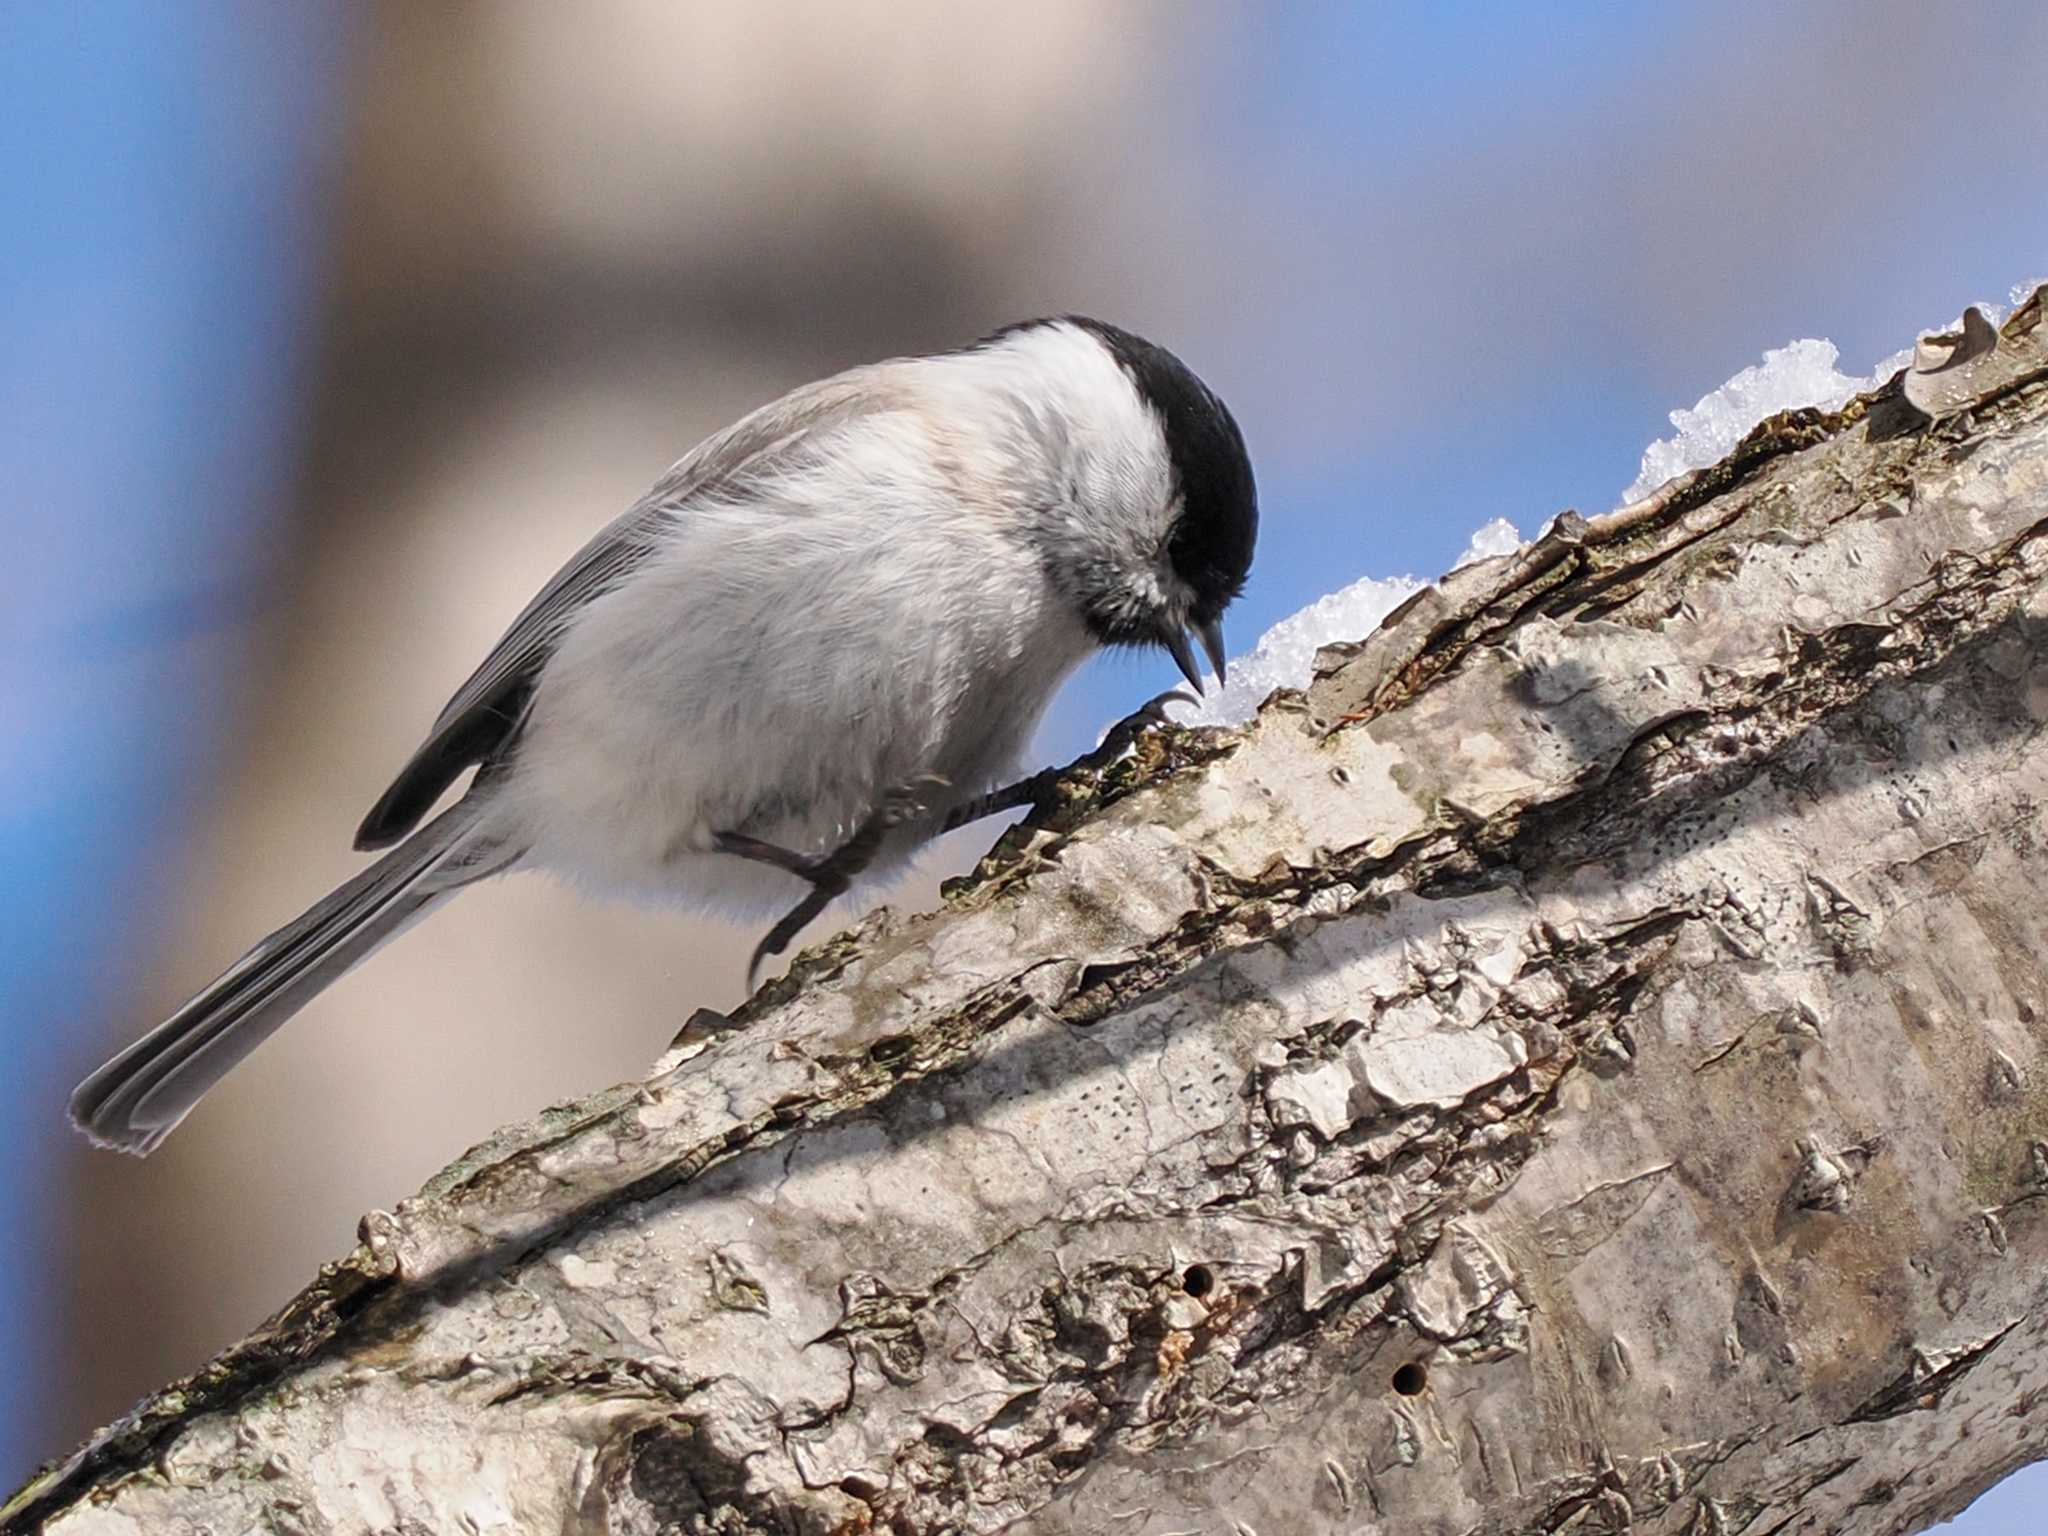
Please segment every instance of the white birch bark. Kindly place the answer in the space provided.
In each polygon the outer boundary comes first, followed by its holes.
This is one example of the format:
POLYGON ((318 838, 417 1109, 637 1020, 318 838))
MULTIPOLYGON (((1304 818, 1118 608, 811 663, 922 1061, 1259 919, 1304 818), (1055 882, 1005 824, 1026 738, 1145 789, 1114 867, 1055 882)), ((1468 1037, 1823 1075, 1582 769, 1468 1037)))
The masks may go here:
POLYGON ((701 1015, 649 1078, 507 1129, 397 1208, 257 1335, 139 1409, 16 1495, 4 1524, 72 1536, 217 1532, 1398 1533, 1898 1534, 1927 1526, 2048 1446, 2048 693, 2048 332, 2038 294, 1996 341, 1936 366, 1880 396, 1772 419, 1727 461, 1605 519, 1567 518, 1535 547, 1455 573, 1239 730, 1156 734, 1046 827, 1021 829, 933 915, 875 919, 806 957, 732 1022, 701 1015))

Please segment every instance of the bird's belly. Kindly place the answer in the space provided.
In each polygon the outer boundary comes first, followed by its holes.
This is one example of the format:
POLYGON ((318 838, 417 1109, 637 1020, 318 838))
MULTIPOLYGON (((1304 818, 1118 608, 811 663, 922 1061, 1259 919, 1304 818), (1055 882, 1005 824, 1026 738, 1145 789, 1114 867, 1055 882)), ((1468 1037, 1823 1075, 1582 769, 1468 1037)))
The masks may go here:
POLYGON ((504 835, 529 849, 527 861, 597 890, 741 913, 785 907, 803 888, 790 873, 715 850, 718 833, 741 833, 810 857, 838 848, 891 793, 936 775, 927 803, 936 815, 892 838, 872 872, 900 863, 944 808, 1008 775, 1056 687, 1092 645, 1079 626, 1049 623, 1026 603, 997 629, 965 633, 916 607, 875 600, 841 605, 861 622, 823 635, 784 622, 799 596, 765 590, 730 592, 706 585, 709 562, 661 571, 675 591, 642 590, 629 601, 596 600, 543 670, 503 791, 504 835))
POLYGON ((748 732, 664 731, 653 741, 616 710, 582 730, 538 729, 522 742, 499 809, 508 822, 504 835, 529 849, 525 864, 555 873, 596 894, 752 917, 784 910, 803 894, 803 882, 786 871, 716 849, 717 834, 734 831, 810 857, 833 852, 897 790, 916 790, 924 810, 887 840, 865 873, 871 880, 899 869, 932 832, 948 807, 1008 778, 1035 709, 1020 733, 1013 724, 976 721, 975 728, 916 743, 883 739, 864 718, 827 711, 814 716, 799 746, 785 747, 790 732, 780 724, 748 732))
MULTIPOLYGON (((861 815, 842 785, 835 795, 817 783, 786 784, 760 772, 766 754, 735 739, 707 740, 703 732, 671 734, 657 750, 616 733, 556 733, 523 744, 505 809, 518 821, 530 865, 550 870, 597 894, 750 916, 785 908, 802 893, 802 881, 783 870, 716 850, 715 839, 720 832, 739 832, 809 856, 829 852, 848 836, 861 815)), ((840 766, 850 784, 869 777, 843 759, 840 766)))

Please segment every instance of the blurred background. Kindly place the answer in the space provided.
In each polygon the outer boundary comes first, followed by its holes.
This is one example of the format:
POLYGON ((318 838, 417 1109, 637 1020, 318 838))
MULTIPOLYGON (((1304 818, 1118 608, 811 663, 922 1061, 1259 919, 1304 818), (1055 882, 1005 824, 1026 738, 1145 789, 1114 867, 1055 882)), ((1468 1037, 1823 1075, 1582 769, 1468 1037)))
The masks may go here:
MULTIPOLYGON (((697 439, 795 383, 874 357, 957 345, 1019 316, 1074 310, 1110 317, 1176 348, 1233 404, 1255 452, 1267 521, 1233 643, 1357 575, 1438 574, 1482 523, 1612 507, 1667 417, 1792 337, 1830 337, 1852 373, 2048 267, 2046 9, 2037 4, 1312 5, 845 3, 77 4, 0 12, 0 637, 0 1028, 9 1056, 0 1160, 0 1484, 239 1336, 351 1243, 360 1212, 394 1203, 495 1124, 643 1072, 693 1007, 736 1002, 752 931, 588 902, 532 876, 478 888, 317 1001, 146 1164, 87 1151, 61 1114, 73 1081, 358 864, 350 833, 453 688, 552 569, 697 439)), ((1060 758, 1169 680, 1171 664, 1121 658, 1090 669, 1057 705, 1040 746, 1060 758)), ((2023 1475, 1956 1525, 1973 1536, 2018 1530, 2023 1475)), ((939 855, 890 900, 919 902, 989 839, 939 855)))

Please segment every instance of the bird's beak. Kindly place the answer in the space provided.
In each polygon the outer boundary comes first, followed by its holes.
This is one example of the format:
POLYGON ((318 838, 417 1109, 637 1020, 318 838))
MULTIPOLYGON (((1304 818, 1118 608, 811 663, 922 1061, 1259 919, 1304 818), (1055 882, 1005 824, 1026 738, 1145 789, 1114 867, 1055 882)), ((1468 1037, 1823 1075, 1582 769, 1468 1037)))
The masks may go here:
POLYGON ((1196 693, 1201 696, 1205 691, 1186 633, 1176 625, 1167 624, 1161 627, 1160 640, 1196 693))
MULTIPOLYGON (((1206 693, 1187 633, 1177 625, 1161 625, 1160 640, 1198 695, 1206 693)), ((1226 655, 1220 620, 1213 619, 1196 626, 1194 631, 1212 665, 1219 685, 1226 680, 1226 655)))
POLYGON ((1226 654, 1220 619, 1216 618, 1196 627, 1205 653, 1212 664, 1219 685, 1227 681, 1226 670, 1226 654))

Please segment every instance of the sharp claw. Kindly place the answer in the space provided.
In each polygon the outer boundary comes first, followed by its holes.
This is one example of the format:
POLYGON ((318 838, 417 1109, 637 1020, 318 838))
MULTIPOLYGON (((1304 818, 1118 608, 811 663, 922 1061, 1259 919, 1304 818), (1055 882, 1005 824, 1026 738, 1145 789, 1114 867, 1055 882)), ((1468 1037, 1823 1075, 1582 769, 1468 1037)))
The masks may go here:
POLYGON ((1165 706, 1175 703, 1198 706, 1201 699, 1180 688, 1174 688, 1157 695, 1139 710, 1136 717, 1142 717, 1145 722, 1159 724, 1171 723, 1171 719, 1165 712, 1165 706))
POLYGON ((760 967, 765 959, 782 953, 797 933, 831 901, 830 895, 821 897, 822 887, 818 887, 778 922, 756 947, 750 959, 747 974, 747 990, 751 993, 755 988, 760 967))

